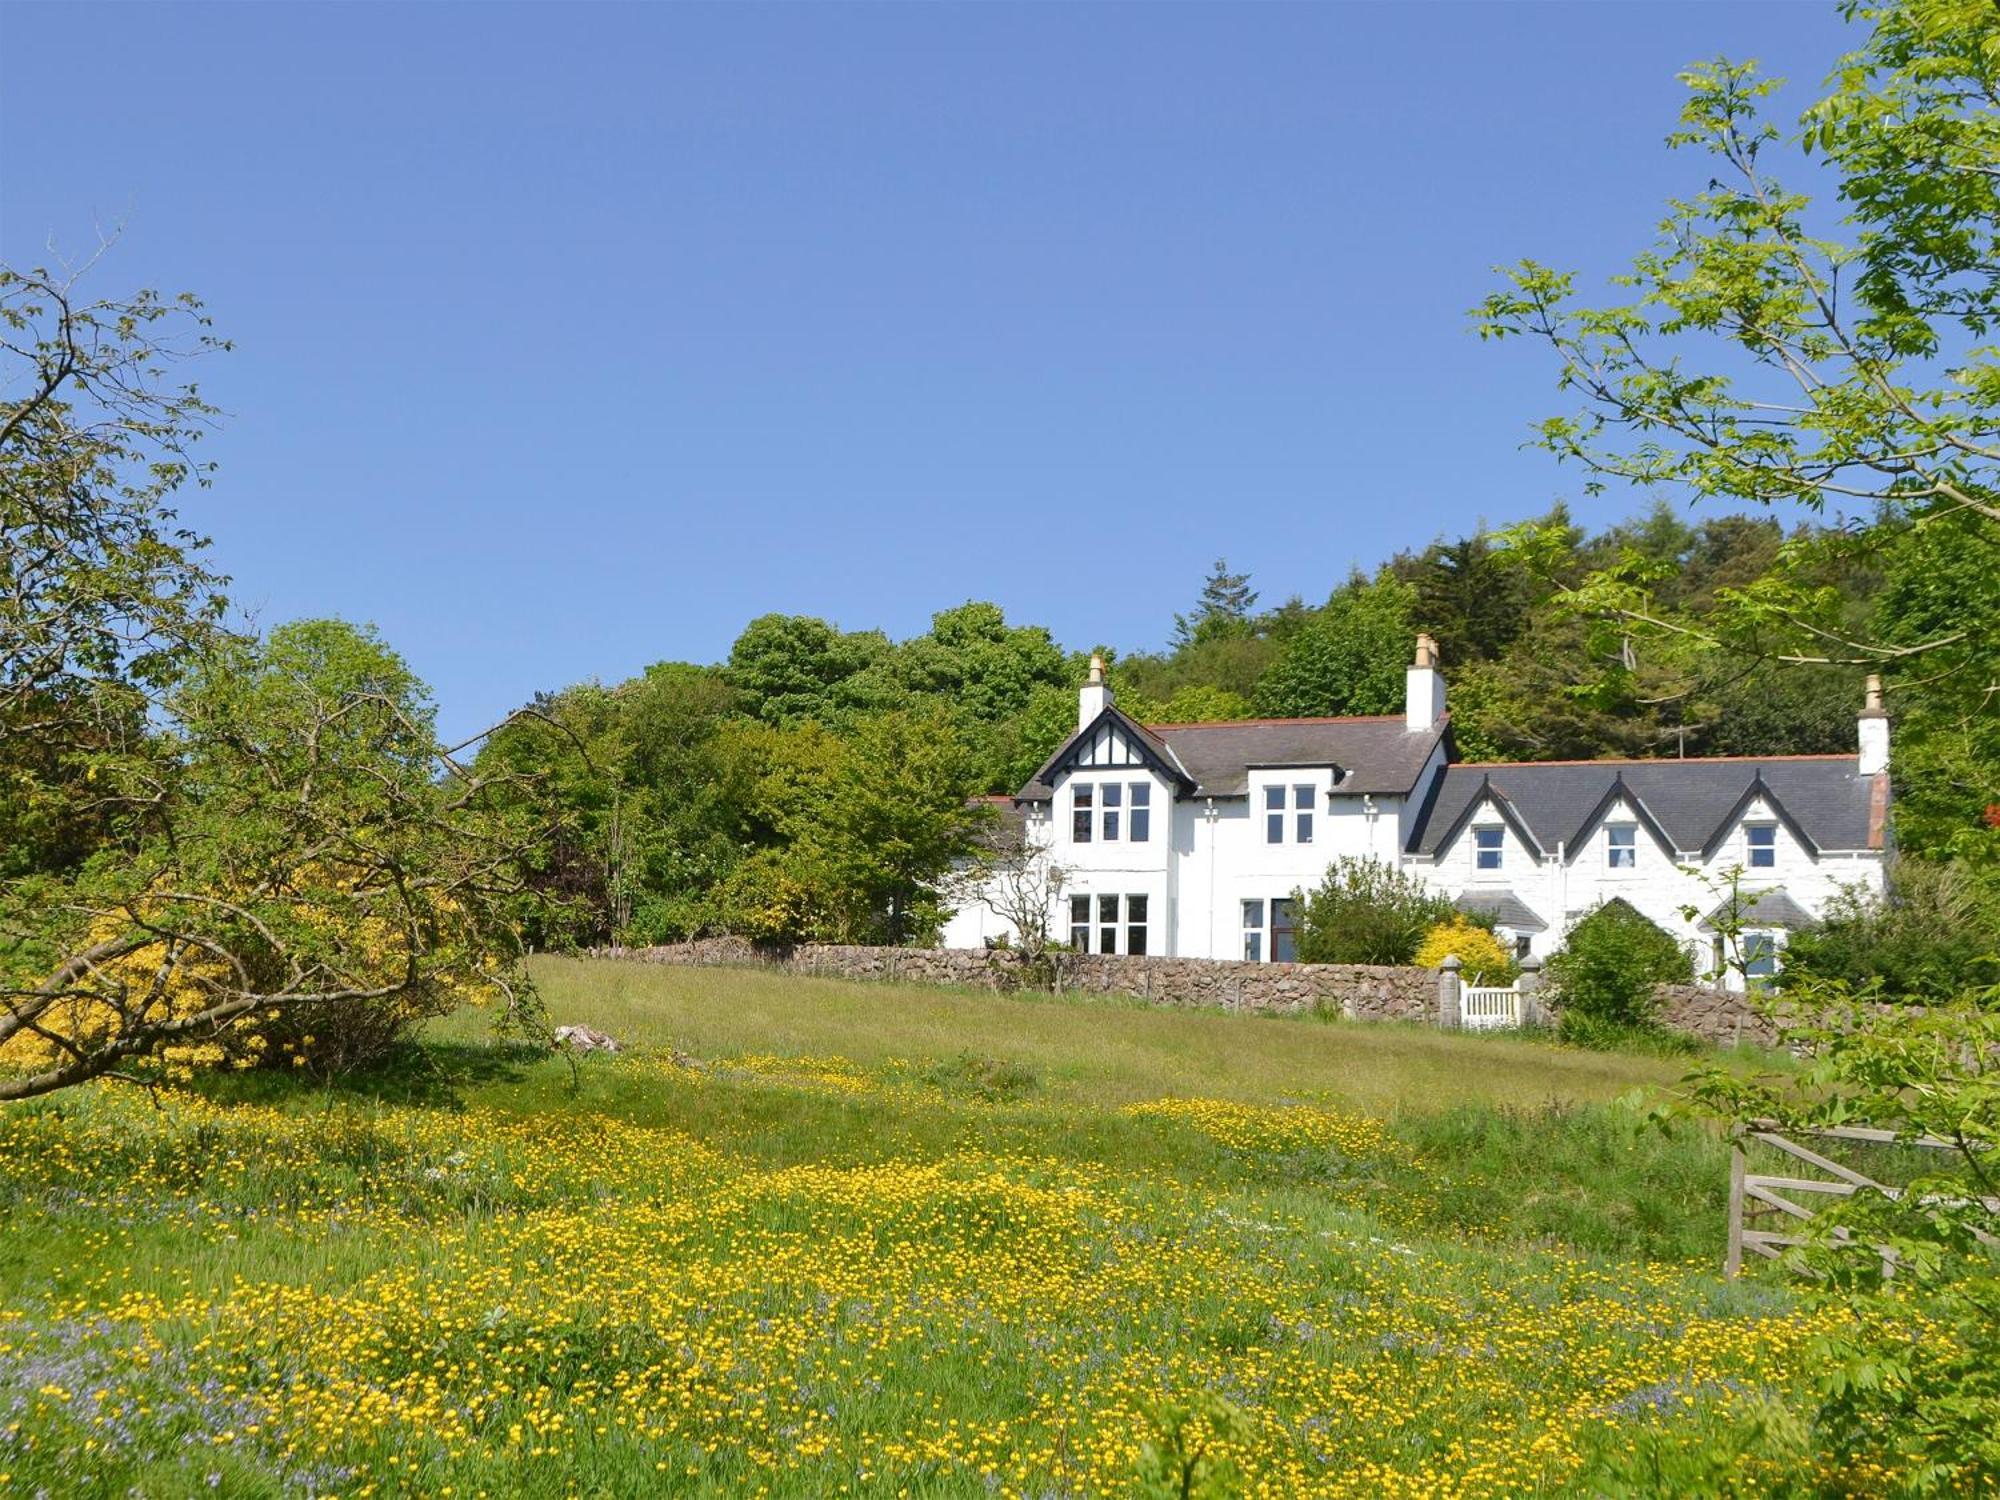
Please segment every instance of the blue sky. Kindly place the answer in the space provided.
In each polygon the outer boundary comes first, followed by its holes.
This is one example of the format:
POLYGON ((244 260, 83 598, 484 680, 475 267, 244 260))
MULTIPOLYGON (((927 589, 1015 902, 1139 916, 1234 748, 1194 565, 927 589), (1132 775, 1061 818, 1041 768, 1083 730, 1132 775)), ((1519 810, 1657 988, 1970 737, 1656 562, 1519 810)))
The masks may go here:
MULTIPOLYGON (((1158 645, 1217 554, 1250 571, 1267 598, 1322 595, 1356 563, 1581 493, 1577 476, 1520 447, 1529 421, 1557 408, 1545 357, 1476 341, 1466 315, 1500 262, 1531 254, 1603 276, 1643 243, 1666 194, 1700 189, 1701 164, 1664 151, 1684 63, 1720 52, 1760 58, 1804 95, 1852 38, 1829 4, 1168 6, 64 5, 16 3, 0 51, 0 255, 17 264, 89 251, 100 228, 123 230, 95 285, 197 290, 238 349, 201 372, 229 419, 211 445, 222 474, 181 508, 216 544, 238 602, 266 623, 322 613, 375 622, 436 688, 448 727, 469 730, 541 689, 667 659, 718 660, 749 618, 776 609, 912 635, 937 608, 986 597, 1071 644, 1158 645)), ((1607 522, 1631 501, 1581 501, 1584 518, 1607 522)))

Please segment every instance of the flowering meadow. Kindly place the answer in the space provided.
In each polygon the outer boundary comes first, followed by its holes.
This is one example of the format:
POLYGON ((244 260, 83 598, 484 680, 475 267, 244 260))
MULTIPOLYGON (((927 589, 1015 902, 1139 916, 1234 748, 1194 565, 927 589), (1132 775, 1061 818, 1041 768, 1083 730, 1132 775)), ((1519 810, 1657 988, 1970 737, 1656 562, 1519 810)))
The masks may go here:
MULTIPOLYGON (((1276 1496, 1501 1496, 1585 1492, 1602 1455, 1644 1443, 1697 1446, 1714 1423, 1789 1387, 1816 1329, 1775 1283, 1724 1283, 1701 1248, 1720 1224, 1713 1143, 1647 1144, 1595 1104, 1546 1110, 1544 1155, 1633 1153, 1623 1183, 1692 1195, 1665 1219, 1569 1220, 1560 1186, 1493 1188, 1494 1136, 1473 1114, 1365 1113, 1333 1097, 1137 1097, 981 1057, 684 1052, 663 1044, 569 1064, 468 1045, 432 1056, 461 1077, 384 1100, 348 1091, 147 1094, 112 1084, 0 1113, 0 1495, 1078 1496, 1150 1492, 1276 1496)), ((1063 1014, 1080 1037, 1147 1018, 1078 1007, 1063 1014)), ((1240 1027, 1338 1039, 1339 1027, 1241 1020, 1240 1027)), ((1463 1038, 1465 1068, 1513 1057, 1463 1038)))

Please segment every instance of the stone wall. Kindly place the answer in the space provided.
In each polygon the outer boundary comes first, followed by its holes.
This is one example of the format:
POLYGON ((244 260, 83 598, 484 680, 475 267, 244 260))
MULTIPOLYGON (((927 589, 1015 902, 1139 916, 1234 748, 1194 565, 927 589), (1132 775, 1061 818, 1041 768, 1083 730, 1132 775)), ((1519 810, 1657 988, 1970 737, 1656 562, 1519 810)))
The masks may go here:
MULTIPOLYGON (((1435 1020, 1439 985, 1435 970, 1402 967, 1279 964, 1154 957, 1053 954, 1054 988, 1064 991, 1127 996, 1163 1005, 1263 1013, 1321 1011, 1364 1020, 1435 1020)), ((1021 955, 1005 950, 930 949, 820 945, 761 947, 739 938, 714 938, 663 947, 597 950, 597 956, 684 966, 759 965, 811 976, 1004 990, 1023 987, 1021 955)))
MULTIPOLYGON (((1051 954, 1057 990, 1133 997, 1159 1005, 1279 1014, 1319 1011, 1358 1020, 1438 1021, 1440 984, 1438 971, 1411 967, 1310 965, 1154 957, 1051 954)), ((816 977, 1004 990, 1024 987, 1021 955, 1007 950, 929 949, 833 945, 760 946, 738 937, 718 937, 662 947, 596 950, 596 956, 683 966, 762 966, 816 977)), ((1659 1022, 1672 1029, 1722 1045, 1747 1042, 1770 1046, 1780 1042, 1780 1027, 1737 993, 1695 985, 1659 986, 1659 1022)))

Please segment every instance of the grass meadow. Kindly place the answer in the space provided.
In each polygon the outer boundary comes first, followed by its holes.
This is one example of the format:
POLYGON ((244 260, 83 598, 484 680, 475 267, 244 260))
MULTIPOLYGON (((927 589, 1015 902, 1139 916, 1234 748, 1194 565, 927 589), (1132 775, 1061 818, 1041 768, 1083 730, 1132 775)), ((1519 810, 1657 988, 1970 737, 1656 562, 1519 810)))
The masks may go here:
POLYGON ((401 1069, 328 1089, 249 1075, 158 1098, 108 1085, 0 1112, 0 1495, 815 1496, 1498 1496, 1603 1493, 1607 1466, 1699 1444, 1751 1403, 1789 1391, 1817 1327, 1774 1280, 1721 1281, 1725 1152, 1705 1133, 1650 1129, 1621 1097, 1670 1083, 1677 1063, 1393 1027, 1175 1012, 1122 1004, 810 981, 773 973, 540 960, 554 1018, 596 1025, 631 1045, 619 1057, 543 1058, 487 1041, 478 1015, 449 1018, 401 1069))

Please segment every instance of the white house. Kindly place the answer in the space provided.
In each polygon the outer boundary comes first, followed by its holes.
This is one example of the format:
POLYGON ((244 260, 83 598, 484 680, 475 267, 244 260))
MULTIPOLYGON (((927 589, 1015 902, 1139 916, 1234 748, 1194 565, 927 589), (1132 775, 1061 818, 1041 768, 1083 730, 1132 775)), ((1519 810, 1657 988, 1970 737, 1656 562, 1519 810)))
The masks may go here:
MULTIPOLYGON (((1874 682, 1859 720, 1856 755, 1484 764, 1453 762, 1444 682, 1432 641, 1419 636, 1401 716, 1140 725, 1116 708, 1098 660, 1080 693, 1078 729, 1010 801, 1030 847, 1065 873, 1050 932, 1089 952, 1284 961, 1293 959, 1295 894, 1318 884, 1336 856, 1368 855, 1421 876, 1468 910, 1487 914, 1522 956, 1554 952, 1570 924, 1606 900, 1619 897, 1683 940, 1709 973, 1722 969, 1717 919, 1735 869, 1747 964, 1753 973, 1775 969, 1788 933, 1815 920, 1843 886, 1880 891, 1888 848, 1888 727, 1874 682)), ((947 947, 976 947, 1017 933, 990 905, 976 899, 954 915, 943 934, 947 947)))

